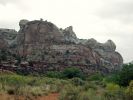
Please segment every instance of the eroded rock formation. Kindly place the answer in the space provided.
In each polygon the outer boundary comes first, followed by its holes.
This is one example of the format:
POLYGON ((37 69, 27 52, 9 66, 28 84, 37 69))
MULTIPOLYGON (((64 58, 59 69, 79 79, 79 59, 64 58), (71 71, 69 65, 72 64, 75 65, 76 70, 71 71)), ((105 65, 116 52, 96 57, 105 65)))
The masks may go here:
POLYGON ((0 49, 3 49, 9 47, 14 41, 17 35, 17 31, 16 31, 12 29, 0 29, 0 49))
MULTIPOLYGON (((20 29, 15 40, 12 44, 17 45, 12 49, 17 52, 15 54, 25 58, 24 60, 32 62, 36 62, 36 63, 32 63, 32 66, 35 67, 37 66, 43 70, 41 71, 58 70, 60 71, 67 67, 77 67, 81 69, 84 72, 88 74, 98 71, 100 71, 104 73, 113 72, 111 71, 120 69, 122 64, 123 64, 123 60, 120 54, 119 53, 115 51, 116 47, 115 43, 111 40, 109 40, 105 43, 100 43, 98 42, 94 39, 79 39, 74 32, 72 26, 68 27, 64 29, 59 29, 57 26, 50 22, 39 20, 31 21, 25 20, 21 20, 19 24, 20 25, 20 29), (37 62, 42 62, 40 63, 36 64, 38 63, 37 62)), ((5 41, 5 38, 0 38, 0 43, 4 44, 4 46, 1 45, 0 48, 7 47, 5 46, 9 45, 9 41, 5 41)))

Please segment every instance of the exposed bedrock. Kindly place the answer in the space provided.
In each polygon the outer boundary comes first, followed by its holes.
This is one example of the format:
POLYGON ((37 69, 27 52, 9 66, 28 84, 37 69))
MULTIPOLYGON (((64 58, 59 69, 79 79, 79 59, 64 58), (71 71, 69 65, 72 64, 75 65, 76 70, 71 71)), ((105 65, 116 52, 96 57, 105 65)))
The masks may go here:
POLYGON ((67 67, 77 67, 81 69, 84 72, 88 74, 98 71, 105 73, 107 73, 120 69, 123 63, 123 59, 121 55, 116 51, 116 47, 115 43, 111 40, 108 40, 108 41, 104 43, 100 43, 98 42, 94 39, 81 39, 77 38, 72 26, 66 27, 68 28, 62 29, 58 28, 57 26, 50 22, 41 20, 27 21, 29 20, 22 20, 19 22, 20 28, 16 38, 11 37, 7 36, 3 38, 0 38, 0 48, 9 47, 11 43, 11 45, 15 45, 13 50, 15 51, 17 55, 22 56, 27 61, 33 61, 37 62, 41 61, 44 63, 39 65, 36 65, 46 69, 44 70, 60 70, 60 71, 67 67))

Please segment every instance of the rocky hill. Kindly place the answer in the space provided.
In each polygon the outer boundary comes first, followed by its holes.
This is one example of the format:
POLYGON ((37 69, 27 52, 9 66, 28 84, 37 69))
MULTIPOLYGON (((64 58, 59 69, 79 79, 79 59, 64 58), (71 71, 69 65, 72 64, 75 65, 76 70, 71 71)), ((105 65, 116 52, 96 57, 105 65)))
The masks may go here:
POLYGON ((50 22, 41 20, 27 21, 29 20, 23 20, 19 21, 20 29, 18 33, 17 32, 13 30, 3 29, 0 30, 0 49, 7 48, 9 48, 6 50, 10 50, 11 53, 22 58, 23 58, 24 61, 28 62, 32 62, 32 64, 27 64, 27 66, 30 66, 41 69, 41 71, 46 71, 53 70, 62 71, 64 68, 69 67, 77 67, 81 69, 84 73, 90 74, 94 72, 99 71, 104 73, 108 73, 114 71, 112 70, 116 70, 120 69, 123 63, 123 59, 121 55, 117 52, 115 51, 116 47, 115 43, 111 40, 109 40, 105 43, 102 43, 104 44, 98 42, 94 39, 79 39, 74 32, 72 26, 62 29, 58 28, 57 26, 50 22))

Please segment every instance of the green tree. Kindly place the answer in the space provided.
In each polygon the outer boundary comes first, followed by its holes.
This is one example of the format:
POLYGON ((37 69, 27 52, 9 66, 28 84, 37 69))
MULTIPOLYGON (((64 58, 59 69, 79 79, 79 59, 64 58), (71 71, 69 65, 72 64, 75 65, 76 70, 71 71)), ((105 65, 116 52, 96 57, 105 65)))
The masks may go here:
POLYGON ((118 84, 119 84, 123 86, 128 86, 130 81, 133 80, 133 64, 127 64, 123 66, 123 68, 119 73, 118 84))

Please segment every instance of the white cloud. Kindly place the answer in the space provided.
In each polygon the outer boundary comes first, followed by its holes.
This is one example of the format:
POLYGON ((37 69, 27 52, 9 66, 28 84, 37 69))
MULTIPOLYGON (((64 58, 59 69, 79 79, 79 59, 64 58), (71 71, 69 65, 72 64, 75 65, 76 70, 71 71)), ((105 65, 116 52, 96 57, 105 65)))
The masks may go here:
POLYGON ((20 0, 0 0, 0 4, 6 5, 7 4, 12 2, 15 3, 20 0))
POLYGON ((123 55, 124 59, 126 62, 132 60, 133 60, 133 52, 132 54, 133 46, 132 41, 133 33, 132 27, 133 25, 133 11, 132 13, 133 5, 133 1, 131 0, 0 0, 0 10, 1 14, 0 19, 0 27, 13 28, 19 29, 17 28, 19 28, 18 24, 19 20, 24 18, 30 20, 38 19, 42 18, 45 20, 51 21, 57 25, 59 27, 60 27, 64 28, 70 25, 74 27, 75 34, 76 33, 79 38, 94 38, 100 41, 100 42, 104 42, 109 39, 111 39, 115 42, 117 46, 117 50, 123 55))
POLYGON ((133 6, 133 0, 109 0, 107 1, 103 0, 104 2, 103 7, 102 5, 101 9, 98 10, 94 13, 104 19, 107 18, 120 20, 122 22, 127 22, 125 23, 130 22, 132 23, 131 20, 133 20, 133 10, 132 12, 133 6))

